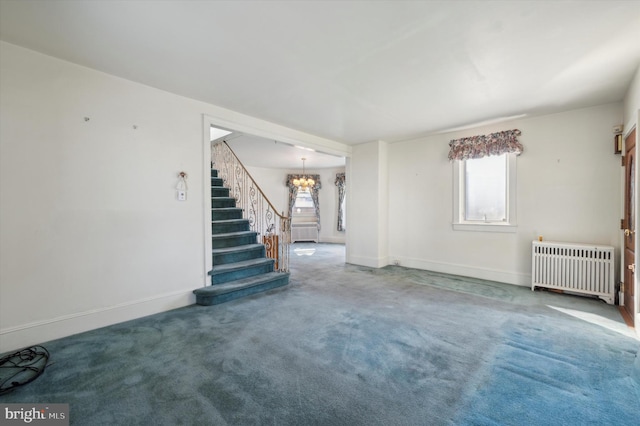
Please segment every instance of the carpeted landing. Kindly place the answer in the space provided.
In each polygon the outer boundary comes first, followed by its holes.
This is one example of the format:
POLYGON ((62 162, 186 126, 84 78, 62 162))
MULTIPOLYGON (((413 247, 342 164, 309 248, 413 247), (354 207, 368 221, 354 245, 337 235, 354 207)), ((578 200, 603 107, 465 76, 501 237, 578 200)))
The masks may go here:
POLYGON ((640 384, 637 380, 639 343, 621 319, 617 308, 594 299, 534 291, 524 288, 397 267, 374 269, 344 264, 344 246, 323 244, 293 244, 290 286, 215 306, 196 305, 45 343, 51 354, 50 365, 39 379, 0 398, 1 403, 20 402, 70 403, 71 424, 84 425, 450 425, 532 425, 637 424, 640 411, 640 384))

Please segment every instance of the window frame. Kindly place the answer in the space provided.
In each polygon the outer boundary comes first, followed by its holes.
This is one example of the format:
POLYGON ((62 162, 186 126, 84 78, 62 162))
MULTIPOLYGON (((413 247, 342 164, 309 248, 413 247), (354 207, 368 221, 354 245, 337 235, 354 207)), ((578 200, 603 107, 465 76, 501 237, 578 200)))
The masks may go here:
POLYGON ((516 154, 508 153, 506 155, 506 219, 505 221, 469 221, 465 220, 465 210, 466 204, 465 189, 465 160, 453 160, 453 220, 452 224, 453 230, 462 231, 496 232, 511 233, 515 233, 517 229, 516 202, 516 154))

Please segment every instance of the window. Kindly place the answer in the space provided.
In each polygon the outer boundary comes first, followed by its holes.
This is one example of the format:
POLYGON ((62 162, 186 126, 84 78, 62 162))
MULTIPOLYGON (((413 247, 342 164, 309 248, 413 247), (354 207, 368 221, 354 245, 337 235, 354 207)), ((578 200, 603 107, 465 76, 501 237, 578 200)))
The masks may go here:
POLYGON ((315 208, 313 200, 311 194, 308 190, 299 190, 297 194, 296 199, 294 206, 294 214, 303 215, 315 215, 315 208))
POLYGON ((482 158, 454 161, 454 208, 453 229, 458 230, 506 232, 515 232, 516 219, 515 210, 515 169, 516 165, 515 154, 504 154, 497 156, 487 156, 482 158))
POLYGON ((506 222, 506 154, 498 156, 490 156, 477 159, 464 161, 464 199, 465 203, 464 216, 464 221, 501 222, 506 222))

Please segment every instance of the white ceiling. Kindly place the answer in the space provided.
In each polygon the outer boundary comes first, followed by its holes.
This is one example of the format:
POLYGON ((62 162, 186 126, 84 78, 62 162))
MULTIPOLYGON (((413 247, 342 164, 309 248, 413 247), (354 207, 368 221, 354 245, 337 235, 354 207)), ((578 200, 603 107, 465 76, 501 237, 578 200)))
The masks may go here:
POLYGON ((621 100, 640 61, 640 1, 210 1, 0 0, 0 39, 118 76, 349 145, 378 140, 391 142, 490 120, 494 121, 518 115, 540 115, 621 100))
POLYGON ((337 156, 311 150, 301 146, 297 146, 273 140, 269 140, 256 136, 237 133, 234 133, 229 136, 221 139, 226 141, 244 165, 267 168, 291 169, 292 171, 301 170, 303 165, 302 158, 305 158, 305 165, 307 170, 323 168, 336 168, 345 166, 345 157, 337 156))

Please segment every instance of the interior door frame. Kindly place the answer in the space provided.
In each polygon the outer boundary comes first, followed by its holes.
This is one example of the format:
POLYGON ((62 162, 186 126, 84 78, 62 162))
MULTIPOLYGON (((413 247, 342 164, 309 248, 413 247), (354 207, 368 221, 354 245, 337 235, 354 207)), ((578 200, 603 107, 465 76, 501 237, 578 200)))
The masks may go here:
MULTIPOLYGON (((640 301, 638 300, 640 297, 640 285, 636 274, 633 274, 634 278, 633 283, 629 283, 634 287, 635 302, 634 311, 634 327, 637 335, 640 337, 640 301)), ((637 124, 634 124, 625 135, 624 140, 626 140, 635 130, 635 137, 636 161, 637 163, 637 155, 640 144, 638 133, 637 124)), ((635 221, 638 225, 638 219, 640 216, 638 212, 638 201, 637 190, 640 179, 638 176, 638 165, 636 162, 635 184, 636 190, 635 215, 635 221)), ((635 242, 634 252, 638 253, 640 248, 640 239, 636 235, 635 242)), ((637 254, 636 255, 635 263, 636 271, 638 268, 638 263, 637 254)), ((638 112, 637 122, 640 122, 640 109, 638 112)))
POLYGON ((624 232, 622 238, 621 254, 622 272, 624 291, 620 291, 624 297, 620 304, 621 314, 632 321, 631 325, 636 325, 638 314, 637 310, 638 302, 637 281, 635 268, 637 263, 636 256, 638 241, 636 234, 638 216, 637 211, 637 185, 638 179, 637 174, 637 146, 633 127, 624 137, 624 150, 623 165, 624 169, 623 202, 623 224, 624 232))
MULTIPOLYGON (((288 128, 259 119, 227 111, 218 111, 219 115, 214 115, 210 113, 202 113, 202 150, 203 160, 202 165, 203 201, 202 205, 203 239, 203 251, 204 273, 203 286, 210 285, 210 277, 207 273, 213 268, 212 261, 211 196, 210 182, 211 156, 210 126, 278 141, 319 151, 332 155, 345 156, 345 173, 347 177, 347 199, 345 203, 349 206, 350 184, 350 173, 351 147, 345 146, 336 142, 288 128)), ((347 237, 345 256, 345 263, 348 251, 348 232, 347 237)))

